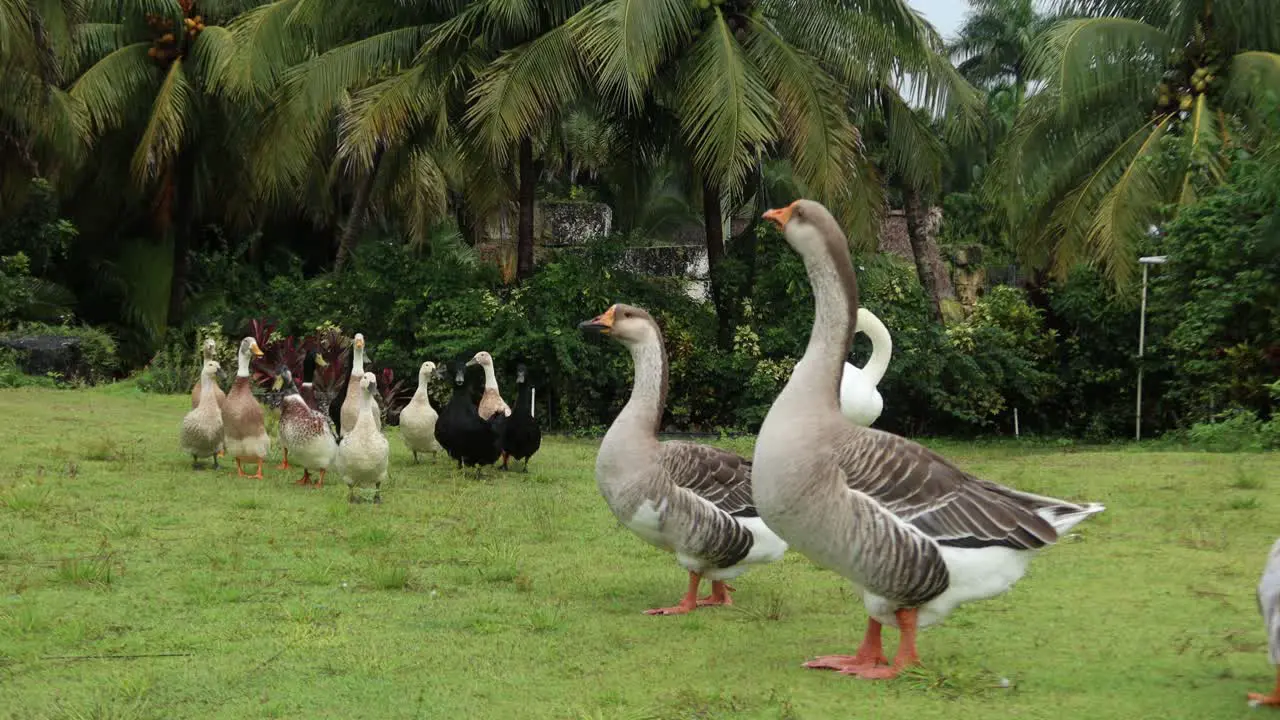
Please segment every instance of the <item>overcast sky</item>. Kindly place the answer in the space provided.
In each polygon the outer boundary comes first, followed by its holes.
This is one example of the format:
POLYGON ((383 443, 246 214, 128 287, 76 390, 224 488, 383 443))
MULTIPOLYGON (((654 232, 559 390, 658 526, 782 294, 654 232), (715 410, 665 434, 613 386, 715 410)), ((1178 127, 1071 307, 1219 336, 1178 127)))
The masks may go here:
POLYGON ((951 39, 961 24, 968 9, 968 0, 909 0, 910 4, 922 13, 930 23, 934 25, 945 39, 951 39))

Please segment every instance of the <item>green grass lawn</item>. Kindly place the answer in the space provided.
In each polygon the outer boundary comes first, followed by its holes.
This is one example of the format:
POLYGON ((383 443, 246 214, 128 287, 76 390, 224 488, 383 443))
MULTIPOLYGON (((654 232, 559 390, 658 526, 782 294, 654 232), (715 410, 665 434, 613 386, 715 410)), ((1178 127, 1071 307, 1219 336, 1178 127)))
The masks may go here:
MULTIPOLYGON (((1275 534, 1280 456, 1104 451, 948 444, 940 448, 971 472, 1020 488, 1106 504, 1109 510, 1036 559, 1027 577, 1007 596, 961 609, 920 638, 926 670, 881 685, 799 667, 807 656, 854 651, 866 618, 845 582, 795 554, 736 580, 735 608, 712 608, 681 617, 647 617, 642 609, 675 603, 686 581, 672 557, 649 547, 615 522, 593 485, 594 442, 546 440, 528 475, 487 470, 482 481, 453 471, 443 458, 416 467, 392 428, 392 470, 383 505, 348 505, 340 480, 319 491, 295 486, 296 471, 269 470, 266 482, 236 478, 233 470, 194 472, 177 447, 177 429, 188 398, 144 396, 125 385, 90 391, 1 391, 0 412, 7 422, 0 473, 0 715, 15 718, 403 718, 1034 718, 1235 718, 1250 713, 1244 693, 1269 688, 1274 678, 1254 600, 1255 582, 1275 534)), ((729 443, 745 454, 750 442, 729 443)))

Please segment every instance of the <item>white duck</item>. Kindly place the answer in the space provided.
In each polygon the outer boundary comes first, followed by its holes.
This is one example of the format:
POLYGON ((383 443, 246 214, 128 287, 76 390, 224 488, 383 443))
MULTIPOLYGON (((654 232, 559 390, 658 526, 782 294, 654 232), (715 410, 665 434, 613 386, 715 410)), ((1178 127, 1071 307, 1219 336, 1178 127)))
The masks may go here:
POLYGON ((413 454, 415 465, 418 461, 418 454, 429 452, 435 455, 441 448, 435 437, 435 429, 439 416, 431 404, 428 392, 429 382, 436 369, 436 363, 428 361, 420 365, 418 386, 413 397, 400 414, 400 422, 401 434, 407 447, 413 454))
POLYGON ((193 469, 202 469, 199 460, 202 457, 213 457, 213 468, 218 468, 217 454, 223 442, 223 421, 218 399, 214 391, 217 386, 216 376, 221 372, 219 363, 211 359, 204 362, 200 376, 201 392, 200 399, 197 405, 185 415, 180 432, 180 444, 183 450, 193 457, 193 469))
POLYGON ((378 427, 375 409, 374 394, 376 390, 376 377, 371 373, 365 373, 358 385, 360 401, 359 412, 355 423, 348 433, 343 434, 338 450, 337 467, 349 489, 348 502, 359 502, 355 492, 355 486, 368 482, 374 483, 373 503, 381 503, 380 487, 387 477, 389 454, 389 443, 378 427))
POLYGON ((872 354, 865 366, 859 368, 845 361, 840 386, 840 408, 843 415, 852 423, 869 428, 878 418, 883 409, 883 400, 877 386, 887 369, 892 353, 892 339, 883 322, 869 310, 860 307, 857 312, 856 331, 866 334, 872 342, 872 354))
POLYGON ((960 604, 1001 595, 1020 579, 1038 550, 1051 544, 1084 519, 1105 509, 1097 504, 1082 505, 1014 490, 967 474, 936 453, 901 437, 849 423, 841 414, 837 395, 842 363, 852 337, 858 290, 845 236, 827 210, 816 202, 802 200, 764 214, 783 228, 788 244, 802 257, 816 298, 815 320, 805 354, 764 420, 757 440, 753 464, 753 498, 762 518, 777 534, 816 563, 849 578, 862 597, 870 617, 864 641, 855 656, 825 656, 805 665, 873 679, 890 678, 917 662, 916 630, 940 621, 960 604), (901 637, 895 661, 889 666, 881 645, 881 624, 899 627, 901 637))

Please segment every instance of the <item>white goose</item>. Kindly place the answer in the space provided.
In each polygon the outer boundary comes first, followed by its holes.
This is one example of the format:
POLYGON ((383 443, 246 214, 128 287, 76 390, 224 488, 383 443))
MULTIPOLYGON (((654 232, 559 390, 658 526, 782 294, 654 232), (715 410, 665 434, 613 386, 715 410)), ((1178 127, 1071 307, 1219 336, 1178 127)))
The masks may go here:
POLYGON ((882 321, 869 310, 860 307, 857 311, 856 329, 869 337, 872 342, 872 354, 865 366, 859 368, 845 361, 840 386, 840 408, 843 415, 852 423, 869 428, 878 418, 883 409, 883 399, 877 388, 887 369, 892 353, 892 338, 882 321))
POLYGON ((725 582, 744 572, 750 565, 774 562, 783 556, 788 546, 760 520, 751 500, 751 463, 734 453, 709 446, 677 441, 660 442, 656 434, 663 413, 668 382, 667 358, 660 329, 649 313, 639 308, 617 304, 595 318, 580 324, 580 329, 608 334, 630 350, 635 365, 632 395, 607 432, 598 453, 595 473, 600 492, 619 521, 651 545, 675 554, 678 563, 689 572, 688 590, 678 605, 645 611, 653 615, 684 614, 704 605, 730 605, 732 588, 725 582), (696 593, 703 577, 712 581, 712 595, 699 600, 696 593))
POLYGON ((1084 519, 1105 509, 1099 504, 1082 505, 1018 491, 971 476, 923 446, 889 433, 853 425, 842 417, 837 398, 842 362, 853 335, 858 290, 845 236, 827 210, 818 203, 804 200, 764 214, 783 228, 788 244, 802 256, 816 298, 815 320, 805 354, 764 420, 757 440, 753 462, 753 497, 762 518, 780 537, 815 562, 852 580, 870 615, 865 639, 855 656, 825 656, 805 665, 868 678, 890 678, 917 662, 916 630, 939 621, 961 604, 1000 595, 1021 578, 1034 555, 1084 519), (889 666, 881 645, 881 624, 899 627, 901 637, 895 661, 889 666))

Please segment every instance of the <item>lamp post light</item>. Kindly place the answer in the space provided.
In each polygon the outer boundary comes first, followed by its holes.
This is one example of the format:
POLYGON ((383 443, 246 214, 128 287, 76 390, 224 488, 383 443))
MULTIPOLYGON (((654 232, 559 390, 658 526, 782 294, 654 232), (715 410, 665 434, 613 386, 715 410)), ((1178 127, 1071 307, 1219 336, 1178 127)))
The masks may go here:
POLYGON ((1145 339, 1145 321, 1149 267, 1153 265, 1164 264, 1167 260, 1167 256, 1147 256, 1139 259, 1143 271, 1138 352, 1138 365, 1135 423, 1135 441, 1141 441, 1142 384, 1143 380, 1143 362, 1145 339))

